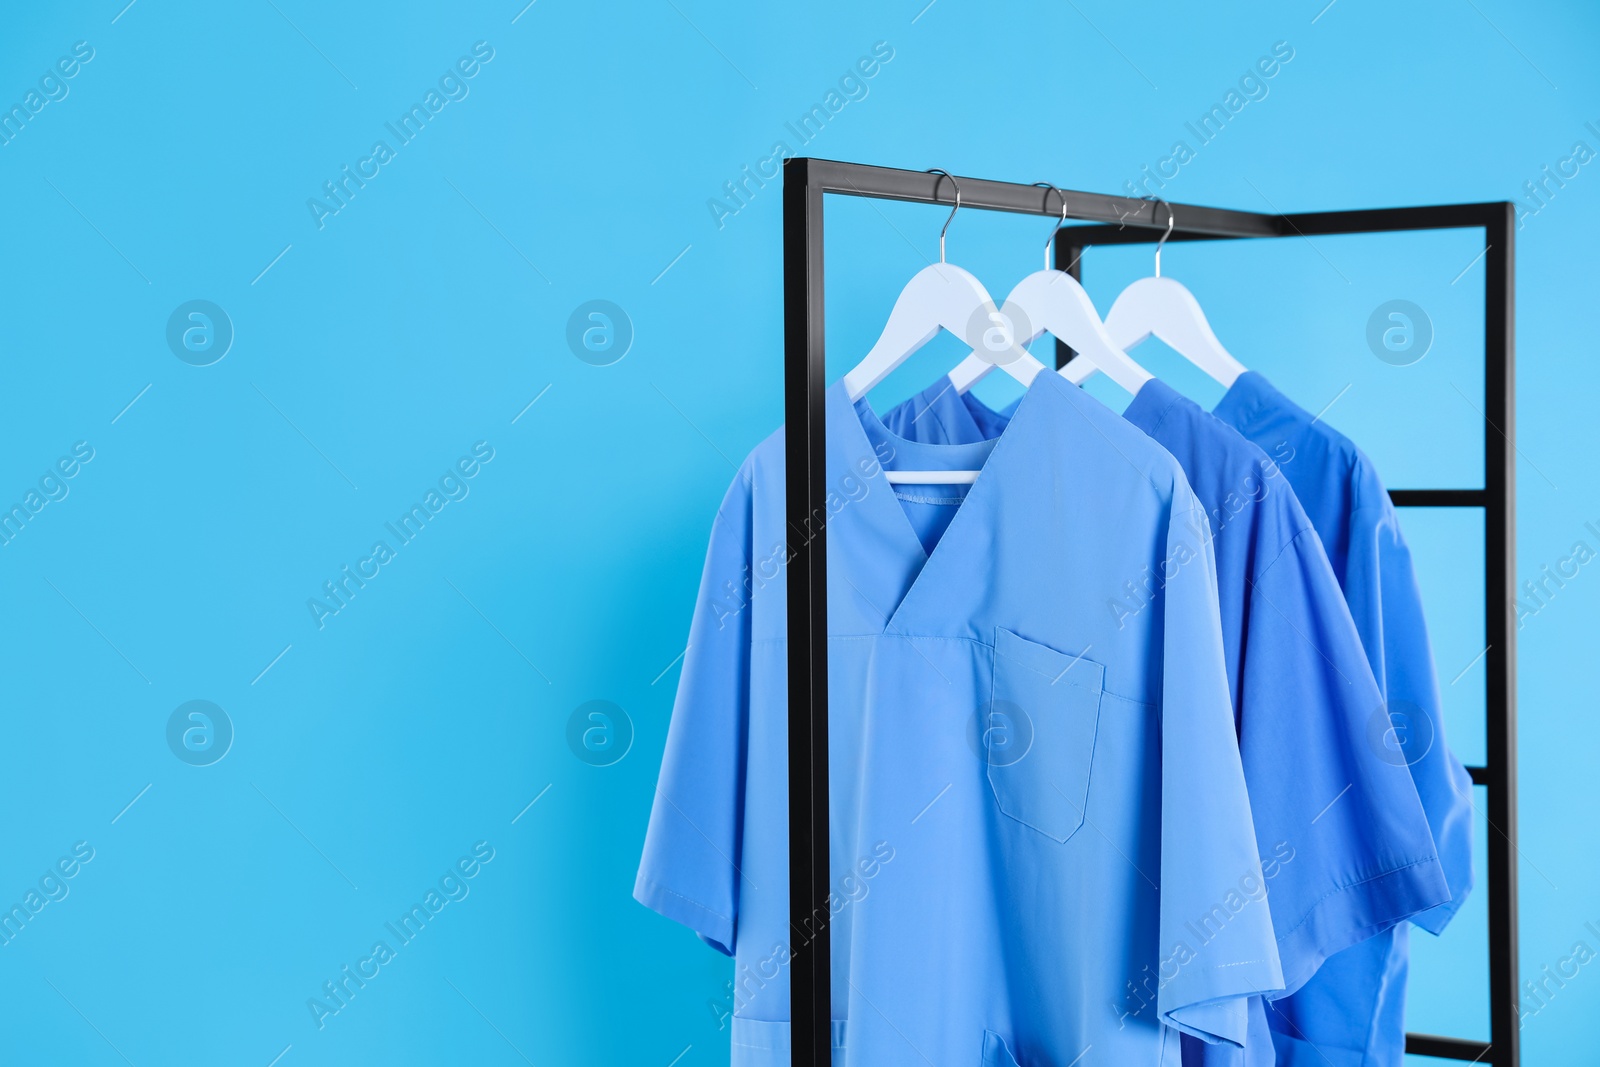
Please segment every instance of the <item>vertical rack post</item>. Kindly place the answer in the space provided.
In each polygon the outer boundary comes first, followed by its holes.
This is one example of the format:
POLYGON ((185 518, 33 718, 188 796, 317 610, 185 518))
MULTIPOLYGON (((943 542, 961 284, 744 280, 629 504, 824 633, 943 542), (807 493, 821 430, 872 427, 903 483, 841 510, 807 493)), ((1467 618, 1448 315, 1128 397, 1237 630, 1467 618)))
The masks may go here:
POLYGON ((1492 1063, 1514 1067, 1519 1061, 1519 975, 1517 913, 1517 789, 1515 637, 1511 606, 1516 597, 1515 551, 1514 346, 1514 208, 1510 203, 1490 205, 1484 228, 1486 245, 1485 322, 1485 415, 1484 439, 1486 587, 1485 592, 1486 687, 1486 747, 1489 899, 1488 904, 1492 1063))
POLYGON ((823 247, 823 189, 811 180, 809 158, 785 160, 783 190, 785 341, 786 513, 789 543, 787 598, 788 710, 788 758, 791 1028, 792 1067, 831 1067, 831 1017, 828 843, 829 839, 827 613, 825 504, 826 454, 823 247))

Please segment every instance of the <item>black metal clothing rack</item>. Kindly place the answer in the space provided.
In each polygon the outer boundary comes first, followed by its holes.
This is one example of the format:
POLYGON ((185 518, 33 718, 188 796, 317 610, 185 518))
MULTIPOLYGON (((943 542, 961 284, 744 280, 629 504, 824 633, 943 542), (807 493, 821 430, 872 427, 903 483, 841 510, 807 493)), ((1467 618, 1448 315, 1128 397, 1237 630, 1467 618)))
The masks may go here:
MULTIPOLYGON (((830 1019, 829 843, 826 528, 813 519, 825 511, 824 195, 837 194, 932 204, 954 202, 954 191, 940 198, 940 175, 801 157, 785 161, 783 193, 787 522, 795 534, 788 577, 788 729, 792 1062, 795 1067, 831 1067, 830 1019)), ((1468 768, 1474 783, 1487 790, 1490 1041, 1408 1033, 1406 1052, 1511 1067, 1519 1065, 1516 830, 1515 632, 1508 607, 1514 598, 1514 209, 1508 201, 1483 203, 1269 215, 1177 203, 1171 240, 1264 238, 1478 228, 1485 241, 1484 487, 1477 489, 1403 489, 1390 491, 1397 507, 1480 507, 1485 521, 1486 764, 1468 768)), ((1092 246, 1155 242, 1169 223, 1153 201, 959 177, 961 207, 1040 215, 1058 215, 1094 225, 1063 227, 1055 241, 1057 266, 1081 278, 1082 252, 1092 246)), ((1058 345, 1058 367, 1072 355, 1058 345)))

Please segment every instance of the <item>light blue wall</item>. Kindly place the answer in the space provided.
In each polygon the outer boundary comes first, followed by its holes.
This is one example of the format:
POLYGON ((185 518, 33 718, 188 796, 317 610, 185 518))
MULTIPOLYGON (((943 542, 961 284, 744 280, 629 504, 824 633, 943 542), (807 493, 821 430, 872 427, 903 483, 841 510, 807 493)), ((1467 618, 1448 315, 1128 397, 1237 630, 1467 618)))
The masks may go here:
MULTIPOLYGON (((1163 191, 1171 199, 1267 211, 1513 199, 1582 141, 1600 150, 1595 11, 1583 4, 1258 2, 1204 15, 1187 5, 924 2, 744 5, 692 0, 415 5, 97 0, 12 11, 0 39, 0 102, 9 107, 82 40, 94 53, 0 151, 7 234, 0 263, 0 503, 19 502, 78 441, 94 453, 0 552, 5 770, 0 902, 18 901, 79 841, 94 855, 0 952, 0 1061, 87 1064, 577 1063, 706 1067, 726 1060, 715 1009, 729 968, 689 935, 631 902, 630 893, 710 518, 736 462, 781 419, 780 190, 771 182, 720 223, 707 202, 782 141, 806 154, 1115 192, 1157 160, 1278 41, 1294 56, 1163 191), (352 965, 476 843, 492 856, 421 933, 319 1029, 306 1002, 352 965), (627 356, 609 367, 582 362, 565 340, 569 315, 593 298, 620 304, 635 331, 627 356), (236 334, 224 359, 202 368, 176 358, 164 335, 175 308, 199 298, 222 307, 236 334), (582 763, 566 739, 575 708, 610 700, 631 720, 632 750, 606 768, 582 763), (210 767, 180 762, 166 736, 175 708, 209 700, 232 722, 231 749, 210 767), (477 445, 491 456, 409 545, 384 530, 477 445), (492 51, 410 144, 385 130, 478 43, 492 51), (879 43, 893 54, 805 146, 787 129, 879 43), (382 538, 396 551, 347 605, 318 626, 306 602, 382 538), (396 151, 337 213, 317 220, 306 202, 383 139, 396 151)), ((1166 267, 1195 289, 1232 350, 1312 408, 1344 391, 1326 417, 1364 444, 1394 486, 1479 484, 1482 266, 1467 234, 1171 250, 1166 267), (1369 313, 1393 297, 1424 306, 1436 331, 1431 352, 1411 368, 1379 362, 1364 343, 1369 313)), ((1519 566, 1525 577, 1600 539, 1594 420, 1600 372, 1587 347, 1600 177, 1586 165, 1518 233, 1519 566)), ((1594 831, 1596 566, 1585 567, 1520 632, 1522 960, 1527 974, 1600 942, 1600 867, 1594 831)), ((940 211, 840 200, 829 204, 829 329, 836 373, 870 342, 899 286, 934 253, 940 211)), ((1412 517, 1453 740, 1469 760, 1483 752, 1479 530, 1469 516, 1412 517)), ((1413 1027, 1485 1036, 1482 895, 1439 943, 1418 937, 1413 1027)), ((1524 1030, 1529 1065, 1592 1063, 1600 965, 1554 989, 1524 1030)), ((1000 293, 1036 265, 1041 220, 972 214, 951 226, 950 254, 1000 293)), ((1087 282, 1102 303, 1146 267, 1144 253, 1092 252, 1087 282)), ((936 344, 878 391, 889 404, 948 368, 953 350, 936 344)), ((1159 352, 1140 357, 1203 400, 1216 392, 1159 352)))

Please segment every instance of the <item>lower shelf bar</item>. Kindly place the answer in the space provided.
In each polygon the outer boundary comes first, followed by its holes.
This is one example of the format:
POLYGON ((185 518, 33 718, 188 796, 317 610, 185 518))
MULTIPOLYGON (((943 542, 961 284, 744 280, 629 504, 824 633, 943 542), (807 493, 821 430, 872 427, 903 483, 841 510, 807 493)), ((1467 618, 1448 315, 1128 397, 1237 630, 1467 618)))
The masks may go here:
POLYGON ((1489 1064, 1496 1063, 1491 1057, 1492 1045, 1488 1042, 1416 1033, 1407 1033, 1405 1053, 1489 1064))

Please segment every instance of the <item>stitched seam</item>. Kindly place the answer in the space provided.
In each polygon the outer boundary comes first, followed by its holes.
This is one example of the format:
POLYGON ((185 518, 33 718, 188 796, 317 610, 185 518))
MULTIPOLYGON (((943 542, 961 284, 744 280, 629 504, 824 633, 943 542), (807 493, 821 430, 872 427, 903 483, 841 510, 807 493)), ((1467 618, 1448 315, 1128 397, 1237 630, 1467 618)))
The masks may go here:
POLYGON ((1106 689, 1102 689, 1102 695, 1106 697, 1112 697, 1116 699, 1136 706, 1141 709, 1154 713, 1159 711, 1159 705, 1154 702, 1141 700, 1106 689))
POLYGON ((660 892, 688 903, 732 925, 733 921, 731 917, 727 916, 708 906, 692 898, 677 892, 651 879, 645 879, 646 884, 660 892))
POLYGON ((1301 920, 1275 940, 1282 942, 1305 925, 1320 906, 1330 898, 1369 883, 1383 879, 1420 866, 1437 862, 1436 857, 1425 857, 1337 887, 1329 891, 1310 905, 1301 920))
POLYGON ((1281 559, 1304 538, 1309 534, 1314 535, 1315 529, 1308 526, 1289 539, 1274 557, 1257 571, 1253 581, 1258 582, 1265 580, 1266 576, 1281 559))
MULTIPOLYGON (((1026 670, 1050 681, 1050 684, 1057 684, 1058 680, 1067 680, 1069 685, 1098 694, 1104 691, 1103 681, 1098 684, 1085 682, 1064 677, 1061 672, 1052 675, 1005 653, 996 648, 995 655, 997 660, 1005 660, 1007 664, 1026 670)), ((1066 671, 1070 673, 1071 668, 1080 662, 1103 668, 1098 662, 1079 657, 1066 656, 1051 649, 1050 651, 1070 661, 1066 671)))
POLYGON ((1170 398, 1165 406, 1160 409, 1157 419, 1149 432, 1151 437, 1154 438, 1157 432, 1165 423, 1180 399, 1179 395, 1170 398))
POLYGON ((901 492, 897 491, 894 495, 900 500, 916 503, 920 503, 932 505, 958 506, 964 504, 966 498, 962 496, 947 497, 941 496, 933 496, 922 494, 901 492))
POLYGON ((1206 965, 1196 974, 1216 973, 1224 971, 1229 968, 1245 966, 1270 966, 1271 961, 1264 959, 1256 959, 1231 963, 1206 965))

